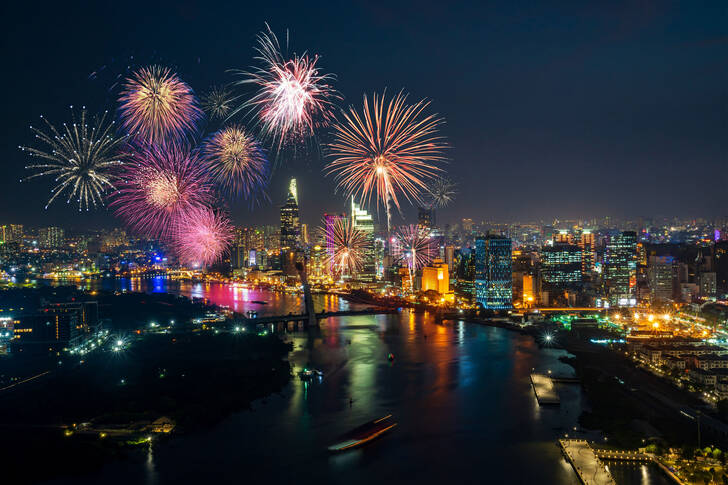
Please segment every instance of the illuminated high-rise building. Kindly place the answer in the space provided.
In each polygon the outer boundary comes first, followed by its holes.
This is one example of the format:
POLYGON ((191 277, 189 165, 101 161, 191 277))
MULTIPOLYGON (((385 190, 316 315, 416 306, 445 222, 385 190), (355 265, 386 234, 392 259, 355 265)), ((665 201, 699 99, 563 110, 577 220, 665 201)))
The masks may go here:
POLYGON ((297 274, 295 267, 296 255, 300 247, 300 223, 296 179, 291 179, 286 203, 280 209, 281 224, 280 229, 280 248, 281 268, 286 274, 291 275, 297 274))
POLYGON ((673 284, 675 269, 675 265, 674 258, 670 256, 662 256, 650 255, 648 261, 647 275, 650 294, 650 298, 654 301, 666 301, 672 299, 673 295, 673 284))
POLYGON ((466 247, 459 250, 455 257, 456 272, 455 285, 455 289, 458 295, 471 303, 475 303, 475 255, 473 249, 466 247))
POLYGON ((323 220, 324 218, 324 246, 326 255, 329 262, 328 269, 329 274, 333 273, 333 260, 335 252, 334 232, 334 228, 337 221, 346 218, 346 214, 336 214, 324 213, 323 220))
POLYGON ((449 294, 449 270, 447 264, 440 259, 435 259, 433 262, 422 269, 422 277, 421 290, 426 291, 433 290, 444 296, 449 294))
POLYGON ((637 240, 636 233, 632 231, 627 231, 610 237, 606 246, 604 272, 605 289, 611 306, 634 306, 636 302, 635 294, 637 261, 637 240))
POLYGON ((351 199, 350 213, 351 223, 352 227, 361 231, 368 237, 368 246, 363 259, 363 265, 362 270, 359 274, 358 279, 368 282, 374 281, 376 274, 375 260, 374 241, 374 224, 372 215, 355 203, 353 196, 351 199))
POLYGON ((578 245, 580 247, 582 255, 582 274, 587 275, 594 269, 595 257, 595 234, 590 230, 583 230, 578 245))
POLYGON ((40 247, 45 248, 58 248, 63 246, 64 242, 64 230, 59 227, 50 226, 52 227, 48 227, 39 229, 39 243, 40 247))
POLYGON ((435 213, 435 209, 430 208, 426 208, 418 207, 418 224, 419 226, 428 230, 432 230, 436 225, 435 213))
POLYGON ((512 307, 512 265, 511 240, 507 237, 491 235, 477 238, 475 245, 475 282, 476 302, 486 309, 506 309, 512 307))
POLYGON ((541 251, 541 273, 544 289, 553 290, 578 289, 582 282, 582 251, 579 246, 563 242, 561 243, 555 242, 554 244, 544 246, 541 251))

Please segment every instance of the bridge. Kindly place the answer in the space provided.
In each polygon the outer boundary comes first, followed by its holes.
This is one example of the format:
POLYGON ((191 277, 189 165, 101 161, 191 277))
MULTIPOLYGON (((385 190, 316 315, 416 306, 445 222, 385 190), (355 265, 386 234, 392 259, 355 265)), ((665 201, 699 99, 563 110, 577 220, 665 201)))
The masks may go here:
MULTIPOLYGON (((286 315, 282 315, 250 318, 242 318, 243 322, 247 324, 264 324, 286 322, 309 322, 309 313, 296 314, 290 313, 286 315)), ((371 309, 343 311, 327 312, 314 313, 314 318, 317 320, 325 319, 330 317, 349 316, 363 315, 386 314, 397 313, 397 309, 375 308, 371 309)))

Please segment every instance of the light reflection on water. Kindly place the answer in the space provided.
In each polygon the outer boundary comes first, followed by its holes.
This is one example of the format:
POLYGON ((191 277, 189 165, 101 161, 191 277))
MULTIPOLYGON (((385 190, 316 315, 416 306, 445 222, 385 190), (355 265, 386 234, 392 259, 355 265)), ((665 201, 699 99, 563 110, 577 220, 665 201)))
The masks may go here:
MULTIPOLYGON (((144 464, 115 462, 96 474, 72 483, 137 483, 154 484, 203 482, 218 483, 262 481, 269 483, 436 483, 470 475, 476 482, 506 483, 577 484, 578 479, 555 445, 555 440, 576 426, 584 398, 578 385, 558 385, 563 404, 557 407, 540 407, 530 387, 529 375, 533 370, 567 374, 572 369, 558 360, 564 351, 538 348, 531 338, 501 329, 460 322, 438 326, 431 316, 406 311, 393 315, 368 315, 334 318, 323 321, 320 333, 312 337, 303 332, 285 334, 295 349, 288 355, 295 372, 307 366, 323 370, 324 380, 307 384, 294 377, 283 393, 253 404, 252 411, 241 412, 206 432, 174 438, 170 443, 157 445, 144 464), (399 424, 391 433, 365 448, 331 456, 325 449, 337 436, 361 423, 392 413, 399 424), (386 360, 390 351, 395 357, 394 363, 386 360)), ((243 313, 252 308, 262 315, 301 311, 301 297, 222 285, 148 280, 111 282, 132 291, 168 291, 212 301, 243 313), (254 304, 254 300, 267 301, 267 305, 254 304)), ((620 484, 661 484, 654 469, 616 469, 620 484)), ((315 295, 316 311, 348 309, 350 304, 333 295, 315 295)))

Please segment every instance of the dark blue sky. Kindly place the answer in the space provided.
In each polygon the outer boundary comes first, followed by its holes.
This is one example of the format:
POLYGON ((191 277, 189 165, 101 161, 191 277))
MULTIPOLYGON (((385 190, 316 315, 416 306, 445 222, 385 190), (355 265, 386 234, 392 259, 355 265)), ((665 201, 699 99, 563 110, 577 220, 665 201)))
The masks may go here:
MULTIPOLYGON (((450 6, 448 2, 171 2, 18 2, 3 6, 3 75, 2 160, 6 168, 0 192, 0 222, 57 223, 87 227, 117 224, 107 210, 80 214, 63 203, 44 212, 49 179, 19 184, 25 162, 16 146, 33 142, 28 127, 41 114, 60 123, 68 118, 67 105, 86 105, 94 111, 115 108, 107 88, 133 55, 136 63, 160 62, 172 66, 199 94, 213 84, 232 80, 226 69, 250 66, 255 35, 267 20, 277 33, 290 29, 292 50, 320 53, 320 66, 338 76, 337 86, 348 103, 360 104, 362 92, 407 89, 414 98, 430 97, 433 109, 448 119, 444 132, 453 146, 448 172, 461 185, 458 200, 438 216, 442 219, 532 220, 586 216, 728 215, 728 92, 728 4, 724 2, 614 1, 596 2, 475 2, 450 6), (102 66, 107 66, 95 80, 88 76, 102 66)), ((304 222, 316 223, 323 211, 343 210, 344 199, 333 195, 333 182, 321 176, 321 161, 315 158, 290 162, 275 177, 269 190, 274 203, 252 213, 240 205, 232 208, 238 224, 275 222, 289 176, 298 176, 304 222)))

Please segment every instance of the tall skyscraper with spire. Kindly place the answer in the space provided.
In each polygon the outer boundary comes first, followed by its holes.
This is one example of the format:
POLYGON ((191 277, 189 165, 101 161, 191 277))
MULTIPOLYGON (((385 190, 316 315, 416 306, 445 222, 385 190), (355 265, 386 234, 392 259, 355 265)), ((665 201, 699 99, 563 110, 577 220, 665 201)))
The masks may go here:
POLYGON ((294 177, 290 183, 286 202, 280 209, 281 220, 280 239, 280 246, 281 268, 286 274, 291 275, 297 274, 295 269, 296 255, 300 248, 301 227, 300 224, 297 187, 296 180, 294 177))
POLYGON ((350 215, 352 227, 358 229, 366 234, 368 241, 368 247, 365 253, 362 271, 358 274, 358 279, 362 281, 369 282, 374 281, 376 274, 375 256, 374 247, 374 224, 372 215, 355 203, 353 196, 351 197, 350 215))

